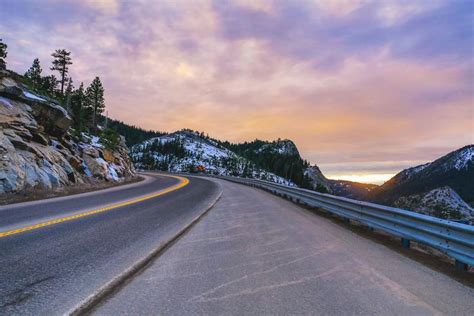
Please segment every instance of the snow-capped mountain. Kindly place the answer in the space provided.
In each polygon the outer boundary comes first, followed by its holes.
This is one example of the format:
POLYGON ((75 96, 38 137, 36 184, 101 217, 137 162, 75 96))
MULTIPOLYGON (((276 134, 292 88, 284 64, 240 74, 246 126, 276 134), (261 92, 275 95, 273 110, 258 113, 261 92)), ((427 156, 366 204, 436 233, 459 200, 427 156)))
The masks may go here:
POLYGON ((458 193, 462 199, 468 203, 474 203, 474 145, 469 145, 450 153, 430 163, 403 170, 377 189, 372 196, 375 201, 387 203, 392 203, 400 197, 424 193, 437 188, 448 186, 458 193))
POLYGON ((283 184, 294 185, 292 182, 256 166, 254 163, 247 159, 238 155, 220 144, 216 141, 196 132, 188 130, 182 130, 177 132, 158 137, 153 138, 136 145, 131 148, 131 153, 132 159, 136 167, 140 169, 162 170, 172 172, 199 172, 218 175, 228 175, 257 178, 283 184))
POLYGON ((442 218, 470 221, 473 221, 474 187, 474 145, 469 145, 450 153, 432 162, 403 170, 381 186, 373 190, 369 195, 368 199, 374 202, 399 207, 442 218))

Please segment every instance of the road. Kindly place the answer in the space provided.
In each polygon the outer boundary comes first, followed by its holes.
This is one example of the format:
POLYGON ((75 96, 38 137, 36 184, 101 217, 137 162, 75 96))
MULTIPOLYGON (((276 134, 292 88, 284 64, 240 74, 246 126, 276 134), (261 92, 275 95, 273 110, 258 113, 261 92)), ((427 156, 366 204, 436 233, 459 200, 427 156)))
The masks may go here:
POLYGON ((95 192, 40 201, 0 207, 0 314, 28 314, 57 315, 65 313, 129 267, 172 236, 205 210, 220 192, 219 187, 211 181, 194 178, 185 186, 184 180, 155 174, 146 176, 146 180, 138 183, 95 192))
POLYGON ((390 315, 474 314, 474 289, 467 286, 418 262, 390 249, 382 244, 358 235, 326 218, 315 215, 285 200, 256 189, 215 179, 221 185, 223 193, 221 198, 209 213, 150 266, 113 296, 98 306, 94 312, 99 315, 219 315, 225 314, 246 315, 326 314, 333 315, 373 314, 390 315))

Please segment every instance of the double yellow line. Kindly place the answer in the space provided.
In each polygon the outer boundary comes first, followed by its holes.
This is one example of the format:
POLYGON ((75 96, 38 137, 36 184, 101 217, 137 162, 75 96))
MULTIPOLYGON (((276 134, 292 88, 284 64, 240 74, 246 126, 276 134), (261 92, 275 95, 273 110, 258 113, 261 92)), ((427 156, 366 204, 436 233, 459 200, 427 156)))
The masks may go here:
POLYGON ((0 238, 28 231, 34 230, 40 228, 57 224, 100 213, 112 210, 118 208, 138 203, 147 200, 158 197, 179 189, 189 184, 189 180, 186 178, 178 176, 167 176, 170 177, 175 178, 180 180, 180 182, 163 190, 157 192, 152 194, 141 197, 118 203, 109 205, 98 209, 89 211, 66 217, 60 218, 16 229, 7 231, 0 232, 0 238))

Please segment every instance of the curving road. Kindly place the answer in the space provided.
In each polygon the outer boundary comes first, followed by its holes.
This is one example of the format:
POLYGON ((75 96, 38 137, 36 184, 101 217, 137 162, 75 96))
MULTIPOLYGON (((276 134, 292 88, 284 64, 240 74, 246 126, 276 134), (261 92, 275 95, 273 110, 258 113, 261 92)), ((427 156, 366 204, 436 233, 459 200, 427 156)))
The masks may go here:
POLYGON ((96 303, 91 312, 100 315, 193 315, 318 314, 343 315, 364 314, 401 315, 474 314, 474 288, 467 282, 461 283, 376 241, 363 237, 325 217, 321 217, 285 200, 260 190, 221 180, 189 177, 185 178, 159 174, 148 174, 143 182, 93 193, 0 207, 0 314, 31 314, 52 315, 69 313, 88 297, 185 227, 213 204, 217 197, 222 197, 206 215, 154 261, 115 292, 96 303))
POLYGON ((238 184, 216 180, 222 186, 223 192, 221 198, 208 214, 149 267, 121 290, 94 311, 99 315, 319 315, 436 315, 443 314, 474 315, 474 289, 372 240, 362 237, 324 217, 317 216, 298 206, 266 192, 238 184))
POLYGON ((189 184, 187 179, 155 174, 147 174, 144 181, 100 191, 40 201, 23 203, 0 207, 0 314, 32 314, 53 315, 67 312, 102 286, 149 253, 159 245, 173 236, 207 208, 220 192, 218 185, 205 179, 191 178, 189 184))

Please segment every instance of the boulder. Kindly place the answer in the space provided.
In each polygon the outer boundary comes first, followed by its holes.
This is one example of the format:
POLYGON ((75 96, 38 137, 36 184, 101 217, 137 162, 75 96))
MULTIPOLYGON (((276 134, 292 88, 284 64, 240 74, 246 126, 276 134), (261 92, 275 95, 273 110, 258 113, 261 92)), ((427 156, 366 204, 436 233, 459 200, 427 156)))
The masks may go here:
POLYGON ((17 154, 15 149, 9 138, 4 135, 2 131, 0 131, 0 193, 16 192, 23 187, 23 180, 21 180, 25 178, 25 172, 23 168, 21 168, 21 157, 17 154))
POLYGON ((94 158, 88 155, 84 155, 83 158, 84 161, 92 175, 93 176, 100 179, 106 179, 106 175, 108 171, 107 164, 100 158, 94 158))
POLYGON ((106 149, 103 151, 104 159, 108 162, 115 163, 116 161, 116 157, 112 151, 108 149, 106 149))
POLYGON ((72 124, 72 119, 62 107, 57 104, 51 102, 28 91, 20 84, 9 78, 2 78, 0 81, 0 96, 27 104, 31 107, 31 113, 44 128, 47 133, 56 136, 63 136, 72 124))

